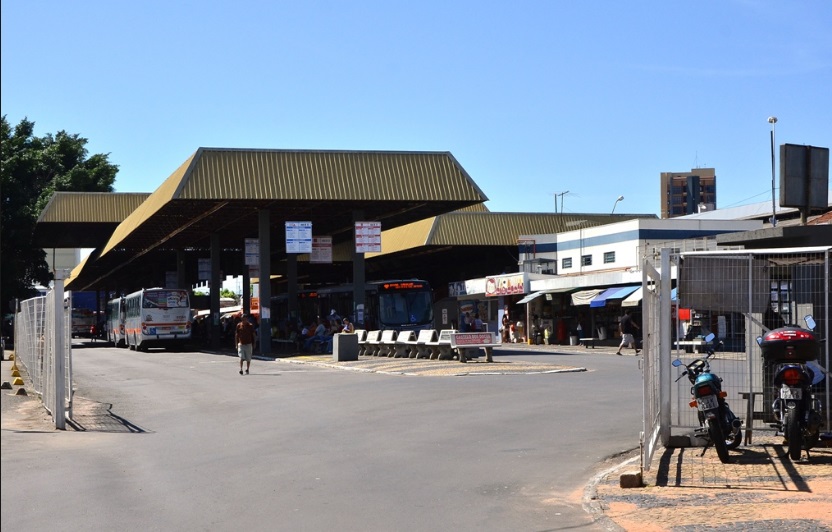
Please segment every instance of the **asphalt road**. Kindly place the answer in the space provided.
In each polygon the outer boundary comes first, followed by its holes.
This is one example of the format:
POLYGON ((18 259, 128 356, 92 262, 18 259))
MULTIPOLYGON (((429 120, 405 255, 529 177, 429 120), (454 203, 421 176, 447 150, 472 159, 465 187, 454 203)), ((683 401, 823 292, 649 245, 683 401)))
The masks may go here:
POLYGON ((642 383, 637 357, 620 357, 594 349, 561 354, 539 350, 495 350, 495 363, 527 360, 587 368, 581 372, 509 375, 415 376, 349 371, 281 360, 253 361, 251 375, 240 376, 236 357, 202 353, 133 352, 112 347, 73 349, 73 370, 76 390, 75 429, 57 432, 33 422, 21 425, 18 398, 3 394, 2 474, 2 530, 267 530, 350 531, 435 530, 478 531, 607 530, 582 508, 584 488, 606 457, 637 447, 641 427, 642 383))

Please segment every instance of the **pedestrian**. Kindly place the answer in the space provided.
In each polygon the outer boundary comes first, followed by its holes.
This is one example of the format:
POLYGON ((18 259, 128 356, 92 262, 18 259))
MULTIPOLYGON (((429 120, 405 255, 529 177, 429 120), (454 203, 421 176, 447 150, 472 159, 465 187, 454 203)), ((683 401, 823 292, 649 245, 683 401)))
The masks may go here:
POLYGON ((507 344, 510 340, 510 334, 511 322, 509 314, 509 307, 505 306, 501 322, 502 326, 501 330, 502 334, 502 342, 507 344))
POLYGON ((341 332, 343 333, 350 334, 355 332, 355 328, 354 326, 350 321, 348 317, 344 317, 343 320, 343 327, 341 332))
POLYGON ((631 310, 628 309, 619 320, 619 325, 621 336, 621 342, 618 348, 617 355, 622 355, 621 349, 628 346, 631 348, 635 349, 635 354, 639 354, 640 351, 637 346, 634 336, 635 330, 640 328, 638 324, 631 318, 631 310))
POLYGON ((479 332, 483 330, 483 322, 480 317, 479 313, 475 313, 473 322, 473 326, 472 328, 474 332, 479 332))
POLYGON ((245 374, 249 374, 250 365, 252 357, 255 334, 255 330, 248 316, 244 316, 236 326, 235 339, 240 360, 240 369, 239 373, 243 376, 243 362, 246 362, 245 374))

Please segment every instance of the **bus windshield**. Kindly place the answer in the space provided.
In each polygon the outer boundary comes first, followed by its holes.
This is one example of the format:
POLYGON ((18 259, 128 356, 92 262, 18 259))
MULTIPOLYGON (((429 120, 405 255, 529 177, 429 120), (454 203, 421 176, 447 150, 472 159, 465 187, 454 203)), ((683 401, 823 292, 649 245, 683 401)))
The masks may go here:
POLYGON ((184 290, 147 290, 144 294, 142 305, 143 308, 185 308, 189 307, 188 293, 184 290))
POLYGON ((408 292, 388 292, 379 294, 379 318, 383 324, 431 323, 432 319, 432 299, 430 291, 418 291, 408 292))

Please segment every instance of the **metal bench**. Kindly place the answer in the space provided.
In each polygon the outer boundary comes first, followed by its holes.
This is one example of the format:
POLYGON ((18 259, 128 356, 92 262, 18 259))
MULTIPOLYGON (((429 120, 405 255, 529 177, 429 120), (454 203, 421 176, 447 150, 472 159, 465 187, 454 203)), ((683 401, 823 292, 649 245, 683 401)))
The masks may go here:
POLYGON ((485 350, 486 356, 486 362, 493 362, 492 352, 493 348, 502 345, 496 334, 492 332, 472 332, 470 333, 455 333, 451 334, 451 348, 457 350, 460 363, 465 363, 471 356, 471 350, 478 352, 480 348, 485 350))
POLYGON ((414 331, 410 330, 411 331, 402 331, 397 334, 393 348, 393 349, 389 356, 396 358, 404 358, 411 357, 410 353, 416 342, 416 336, 414 331))
POLYGON ((373 356, 381 333, 381 331, 376 330, 374 331, 369 331, 363 341, 359 338, 359 356, 373 356))
POLYGON ((454 329, 445 329, 440 331, 438 338, 434 341, 425 342, 425 346, 431 349, 430 359, 449 360, 453 358, 453 350, 451 347, 451 334, 458 332, 454 329))
POLYGON ((599 338, 589 337, 585 337, 583 338, 579 338, 579 342, 583 344, 585 348, 593 348, 595 347, 595 343, 600 340, 599 338))
POLYGON ((427 344, 430 342, 438 342, 438 335, 436 330, 429 329, 431 330, 421 330, 418 335, 414 344, 411 348, 410 355, 411 358, 431 358, 432 348, 427 344))
POLYGON ((697 340, 682 340, 676 342, 676 348, 684 348, 687 353, 702 353, 704 348, 705 349, 712 344, 703 339, 697 340))

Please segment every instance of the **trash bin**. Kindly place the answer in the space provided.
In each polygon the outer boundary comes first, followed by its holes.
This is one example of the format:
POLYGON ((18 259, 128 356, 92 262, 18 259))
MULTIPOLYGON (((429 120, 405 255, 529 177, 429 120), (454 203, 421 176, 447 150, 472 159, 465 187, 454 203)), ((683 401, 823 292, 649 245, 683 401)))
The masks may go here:
POLYGON ((570 345, 571 346, 577 346, 578 344, 578 340, 579 340, 578 336, 575 336, 573 335, 569 337, 570 345))
POLYGON ((333 361, 358 361, 358 335, 351 333, 336 333, 333 338, 333 361))

